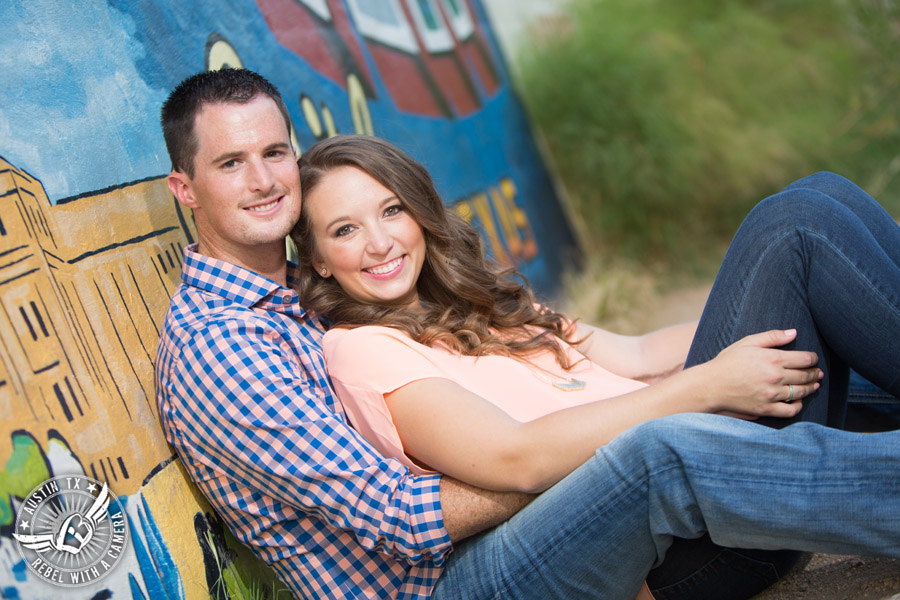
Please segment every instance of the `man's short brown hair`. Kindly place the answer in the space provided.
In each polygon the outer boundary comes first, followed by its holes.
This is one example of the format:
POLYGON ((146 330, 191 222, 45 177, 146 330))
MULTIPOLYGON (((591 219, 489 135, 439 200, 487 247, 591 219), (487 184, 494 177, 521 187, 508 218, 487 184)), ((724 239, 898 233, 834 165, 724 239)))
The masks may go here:
POLYGON ((202 72, 189 77, 176 86, 162 106, 161 121, 165 141, 172 164, 173 170, 184 173, 192 179, 194 175, 194 159, 198 149, 198 143, 194 128, 196 117, 206 104, 227 103, 246 104, 261 94, 270 97, 277 105, 285 120, 286 127, 290 133, 291 123, 287 109, 277 88, 262 76, 250 70, 225 68, 221 70, 202 72))

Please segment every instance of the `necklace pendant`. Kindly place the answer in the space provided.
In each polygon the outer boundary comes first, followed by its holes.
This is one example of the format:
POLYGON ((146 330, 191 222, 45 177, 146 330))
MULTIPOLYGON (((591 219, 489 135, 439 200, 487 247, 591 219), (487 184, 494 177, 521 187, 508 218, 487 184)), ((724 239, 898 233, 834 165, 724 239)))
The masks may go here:
POLYGON ((578 379, 571 378, 564 382, 553 382, 553 386, 558 389, 568 392, 575 391, 579 391, 584 389, 587 383, 578 379))

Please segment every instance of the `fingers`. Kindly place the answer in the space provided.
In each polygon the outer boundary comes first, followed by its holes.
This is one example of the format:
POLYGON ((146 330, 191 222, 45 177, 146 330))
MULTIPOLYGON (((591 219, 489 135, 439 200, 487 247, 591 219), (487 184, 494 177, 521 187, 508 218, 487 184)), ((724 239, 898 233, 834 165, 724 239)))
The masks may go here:
POLYGON ((797 334, 796 329, 789 329, 785 330, 770 330, 750 335, 740 340, 738 344, 745 344, 768 348, 774 348, 788 344, 796 338, 797 334))
POLYGON ((802 402, 795 400, 790 403, 784 402, 779 402, 769 405, 762 416, 768 416, 782 418, 790 418, 796 416, 802 408, 802 402))
POLYGON ((824 373, 821 369, 813 367, 806 369, 785 369, 783 380, 784 385, 791 384, 795 386, 800 385, 804 385, 816 383, 824 377, 824 373))
POLYGON ((781 386, 780 396, 773 402, 767 404, 761 411, 760 416, 767 416, 781 418, 790 418, 796 416, 802 409, 803 405, 802 400, 817 390, 821 385, 817 382, 803 384, 785 384, 781 386))
POLYGON ((735 346, 753 346, 770 349, 777 351, 776 359, 784 368, 795 369, 804 369, 814 367, 818 362, 818 356, 813 352, 798 350, 782 350, 778 348, 789 343, 795 339, 797 334, 796 328, 786 330, 770 330, 747 336, 735 344, 735 346))
POLYGON ((811 368, 818 363, 818 358, 816 353, 807 351, 798 351, 774 350, 771 352, 778 352, 781 363, 784 368, 793 369, 805 369, 816 370, 811 368))
MULTIPOLYGON (((789 403, 793 401, 795 394, 794 386, 791 384, 787 384, 787 385, 789 392, 788 397, 780 401, 789 403)), ((798 396, 799 398, 799 393, 798 396)))
POLYGON ((789 403, 805 398, 814 392, 819 389, 820 385, 817 381, 809 384, 786 384, 782 387, 784 388, 783 397, 779 398, 778 402, 789 403))
MULTIPOLYGON (((797 329, 788 329, 786 330, 770 330, 747 336, 739 341, 736 345, 747 345, 775 349, 788 344, 797 337, 797 329)), ((818 358, 814 352, 779 350, 783 353, 783 359, 789 368, 801 368, 810 367, 817 364, 818 358)))
POLYGON ((814 368, 794 369, 785 369, 781 389, 776 401, 790 403, 808 396, 819 389, 820 385, 819 381, 824 377, 824 373, 821 369, 813 367, 814 368))

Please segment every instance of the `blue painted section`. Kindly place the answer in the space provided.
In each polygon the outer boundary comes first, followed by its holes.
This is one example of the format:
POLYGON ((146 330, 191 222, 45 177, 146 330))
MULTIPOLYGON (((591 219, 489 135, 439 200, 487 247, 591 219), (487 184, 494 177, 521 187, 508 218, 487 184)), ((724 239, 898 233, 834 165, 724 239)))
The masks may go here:
POLYGON ((145 596, 133 574, 129 573, 128 577, 129 581, 130 588, 132 593, 132 600, 147 600, 146 596, 145 596))
MULTIPOLYGON (((244 65, 265 75, 282 90, 303 149, 316 141, 301 112, 301 93, 331 110, 339 133, 354 132, 346 88, 318 72, 314 66, 278 42, 254 0, 234 0, 228 3, 180 0, 59 3, 54 0, 8 0, 0 5, 0 53, 5 81, 0 93, 0 155, 43 182, 51 203, 167 173, 170 167, 158 123, 159 107, 171 89, 183 78, 204 68, 206 46, 211 33, 220 36, 233 46, 244 65)), ((473 17, 500 86, 489 97, 477 76, 473 79, 481 106, 464 116, 438 117, 400 112, 394 103, 380 73, 363 36, 353 31, 369 72, 374 93, 367 98, 375 134, 396 143, 422 161, 432 173, 438 188, 448 205, 497 186, 501 179, 510 178, 518 191, 514 202, 526 212, 539 252, 518 266, 539 290, 552 291, 558 285, 558 274, 572 253, 574 241, 544 167, 534 145, 529 124, 511 85, 501 54, 480 3, 475 0, 473 17)), ((324 43, 312 31, 309 43, 324 43)))
POLYGON ((25 582, 27 579, 27 565, 24 560, 20 560, 12 566, 12 571, 16 581, 21 582, 25 582))
POLYGON ((19 600, 20 596, 17 589, 13 587, 4 587, 0 589, 0 594, 2 598, 9 600, 19 600))
MULTIPOLYGON (((128 521, 131 534, 129 541, 133 546, 140 570, 142 583, 147 592, 147 597, 162 600, 184 600, 184 590, 179 571, 162 537, 161 533, 143 495, 127 497, 127 502, 141 501, 138 510, 139 523, 130 515, 128 521)), ((144 594, 138 581, 133 573, 128 573, 133 599, 144 599, 144 594)))

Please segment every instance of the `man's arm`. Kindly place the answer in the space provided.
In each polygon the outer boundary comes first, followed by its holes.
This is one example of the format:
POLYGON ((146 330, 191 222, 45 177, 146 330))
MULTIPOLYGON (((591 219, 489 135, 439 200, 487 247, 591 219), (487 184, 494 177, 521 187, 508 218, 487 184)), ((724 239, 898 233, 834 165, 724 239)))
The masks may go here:
POLYGON ((168 398, 161 413, 169 440, 193 461, 227 477, 249 492, 263 493, 268 499, 298 509, 320 523, 354 537, 359 545, 369 550, 379 548, 413 565, 425 559, 441 560, 450 547, 450 538, 441 524, 439 476, 413 477, 399 462, 386 460, 329 408, 323 367, 312 353, 299 364, 289 351, 291 341, 267 327, 264 321, 226 319, 208 322, 205 331, 184 339, 176 351, 179 358, 161 393, 168 398))
POLYGON ((447 476, 443 476, 440 486, 440 498, 442 509, 444 526, 452 542, 456 543, 470 536, 495 526, 507 520, 533 500, 535 495, 515 492, 496 492, 474 487, 447 476))

